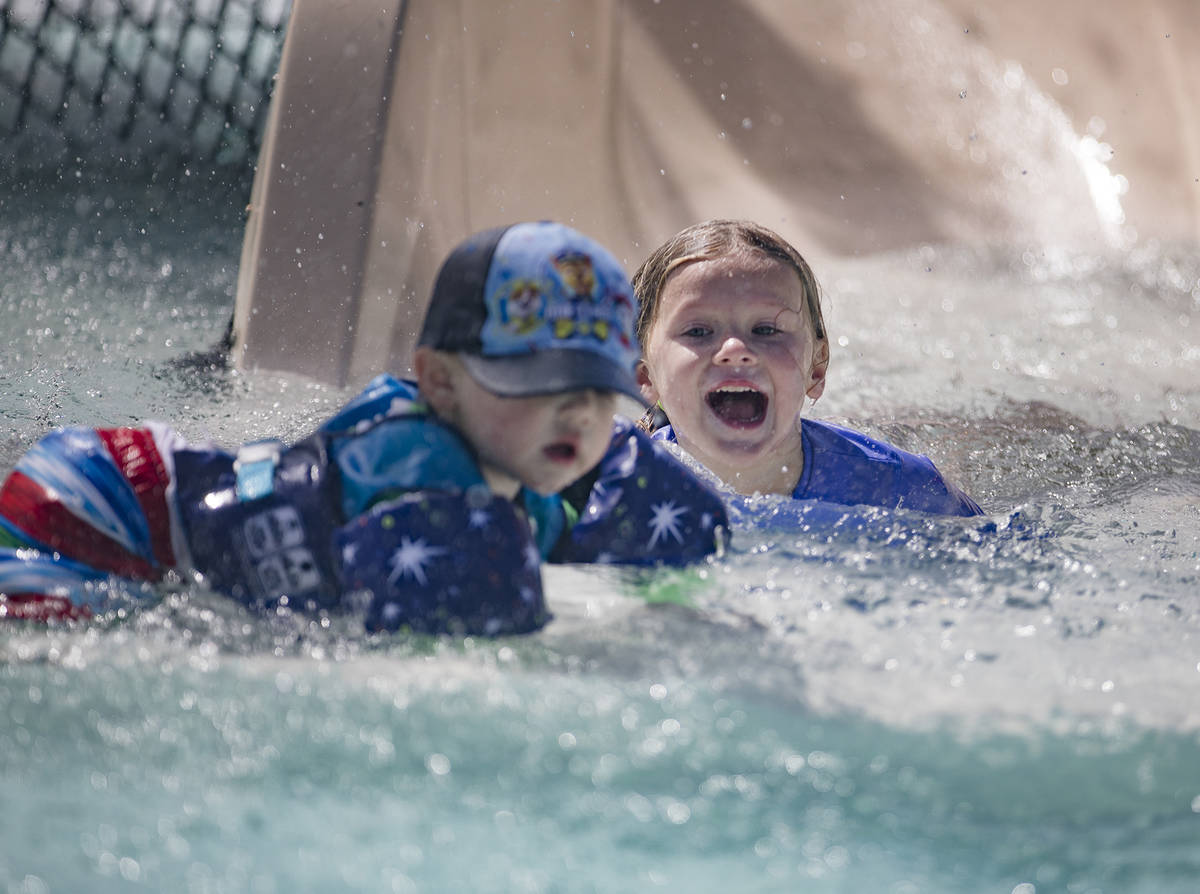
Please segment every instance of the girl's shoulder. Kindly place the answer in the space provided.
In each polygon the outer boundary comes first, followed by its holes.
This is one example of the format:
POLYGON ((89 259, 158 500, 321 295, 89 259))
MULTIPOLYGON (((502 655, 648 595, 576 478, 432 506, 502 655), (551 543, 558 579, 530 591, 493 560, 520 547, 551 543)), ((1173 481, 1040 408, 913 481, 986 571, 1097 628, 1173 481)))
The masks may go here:
POLYGON ((968 496, 946 480, 928 457, 907 451, 889 443, 848 428, 819 420, 802 419, 802 432, 805 454, 804 470, 793 496, 798 499, 816 499, 848 505, 870 505, 888 508, 905 508, 934 514, 968 516, 983 514, 981 508, 968 496))

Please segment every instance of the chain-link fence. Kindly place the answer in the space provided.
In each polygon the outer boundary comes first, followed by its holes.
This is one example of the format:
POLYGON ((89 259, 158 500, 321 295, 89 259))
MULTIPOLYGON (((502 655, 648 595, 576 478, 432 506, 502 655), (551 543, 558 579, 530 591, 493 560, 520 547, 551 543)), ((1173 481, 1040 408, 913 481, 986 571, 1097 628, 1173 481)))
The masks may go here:
POLYGON ((12 173, 61 163, 62 159, 107 157, 125 162, 150 162, 157 165, 202 161, 243 167, 253 163, 265 128, 268 104, 292 0, 0 0, 0 161, 12 173))

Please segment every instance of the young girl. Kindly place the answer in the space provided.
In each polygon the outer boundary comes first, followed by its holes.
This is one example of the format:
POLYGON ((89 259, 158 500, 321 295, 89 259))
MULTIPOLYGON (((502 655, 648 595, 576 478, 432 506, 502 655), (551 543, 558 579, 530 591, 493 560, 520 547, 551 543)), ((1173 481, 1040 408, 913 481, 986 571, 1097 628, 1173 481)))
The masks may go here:
POLYGON ((643 354, 637 374, 643 395, 652 408, 642 422, 657 438, 675 441, 737 494, 774 494, 846 505, 867 505, 963 516, 983 514, 977 503, 943 478, 928 458, 912 454, 852 430, 801 416, 806 399, 814 401, 823 393, 830 354, 816 281, 807 263, 787 241, 766 228, 748 221, 710 220, 685 229, 654 251, 636 273, 633 284, 640 304, 636 330, 643 354))

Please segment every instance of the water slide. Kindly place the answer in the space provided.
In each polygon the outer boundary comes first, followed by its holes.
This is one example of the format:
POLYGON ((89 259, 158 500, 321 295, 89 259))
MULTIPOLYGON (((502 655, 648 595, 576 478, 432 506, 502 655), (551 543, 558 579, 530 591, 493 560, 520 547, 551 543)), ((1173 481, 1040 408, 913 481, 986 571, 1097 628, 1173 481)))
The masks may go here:
POLYGON ((235 323, 238 360, 242 365, 299 372, 335 384, 358 384, 382 369, 404 373, 437 264, 447 249, 469 231, 518 219, 553 218, 569 222, 611 245, 632 272, 649 248, 689 222, 713 216, 748 216, 777 229, 814 259, 868 255, 927 243, 1026 244, 1042 249, 1122 250, 1142 240, 1200 240, 1200 121, 1194 99, 1200 80, 1200 16, 1193 0, 1076 0, 989 2, 978 0, 818 0, 801 4, 776 0, 516 0, 500 4, 454 0, 383 0, 373 3, 297 0, 293 8, 246 228, 235 323))

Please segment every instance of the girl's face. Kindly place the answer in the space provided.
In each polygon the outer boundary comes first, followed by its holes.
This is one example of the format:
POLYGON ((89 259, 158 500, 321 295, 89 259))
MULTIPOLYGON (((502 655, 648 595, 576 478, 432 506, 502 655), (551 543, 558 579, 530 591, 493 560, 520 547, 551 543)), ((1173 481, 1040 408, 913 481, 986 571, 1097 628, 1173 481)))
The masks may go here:
POLYGON ((806 396, 815 400, 822 393, 828 361, 828 344, 815 338, 800 278, 789 266, 761 253, 744 249, 716 259, 690 262, 671 273, 661 293, 658 317, 649 330, 638 378, 647 402, 660 401, 672 423, 679 444, 739 493, 792 493, 804 463, 798 419, 806 396))

